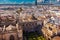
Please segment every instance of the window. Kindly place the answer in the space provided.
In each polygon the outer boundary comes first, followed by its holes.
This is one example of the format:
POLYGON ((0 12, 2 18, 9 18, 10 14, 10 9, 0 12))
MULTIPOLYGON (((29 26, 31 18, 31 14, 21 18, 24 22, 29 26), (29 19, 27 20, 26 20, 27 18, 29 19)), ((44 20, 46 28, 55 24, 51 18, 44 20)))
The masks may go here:
POLYGON ((15 39, 13 35, 11 35, 9 40, 15 40, 15 39))
POLYGON ((49 26, 49 30, 52 30, 51 26, 50 28, 49 26))

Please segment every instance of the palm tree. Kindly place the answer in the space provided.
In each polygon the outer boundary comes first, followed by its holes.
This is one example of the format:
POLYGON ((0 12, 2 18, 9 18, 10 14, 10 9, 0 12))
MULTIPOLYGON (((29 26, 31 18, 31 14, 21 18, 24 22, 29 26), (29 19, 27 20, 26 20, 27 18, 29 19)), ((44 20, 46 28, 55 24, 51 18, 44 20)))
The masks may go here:
POLYGON ((18 17, 17 21, 19 21, 20 13, 21 13, 23 9, 22 8, 18 8, 20 9, 16 11, 18 15, 18 17))
POLYGON ((15 11, 19 14, 20 14, 20 12, 24 9, 20 8, 18 9, 20 10, 15 11))

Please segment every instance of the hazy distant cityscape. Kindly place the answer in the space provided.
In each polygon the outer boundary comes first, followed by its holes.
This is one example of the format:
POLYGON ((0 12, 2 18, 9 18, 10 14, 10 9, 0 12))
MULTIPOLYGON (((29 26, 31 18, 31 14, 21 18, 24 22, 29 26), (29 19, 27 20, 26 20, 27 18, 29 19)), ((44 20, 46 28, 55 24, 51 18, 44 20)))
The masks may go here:
POLYGON ((0 40, 60 40, 60 0, 2 0, 4 1, 0 0, 0 40))

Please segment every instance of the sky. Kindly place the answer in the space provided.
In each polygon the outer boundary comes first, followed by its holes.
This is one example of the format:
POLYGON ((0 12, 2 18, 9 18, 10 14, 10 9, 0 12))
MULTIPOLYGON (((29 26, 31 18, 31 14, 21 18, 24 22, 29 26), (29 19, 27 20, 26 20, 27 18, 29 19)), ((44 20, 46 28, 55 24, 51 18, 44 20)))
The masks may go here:
MULTIPOLYGON (((32 4, 35 3, 35 0, 0 0, 0 4, 22 4, 27 3, 25 4, 32 3, 32 4)), ((55 1, 59 2, 60 0, 51 0, 53 4, 55 1)), ((43 0, 37 0, 37 2, 40 2, 38 3, 45 1, 43 0)), ((51 1, 49 0, 44 0, 47 1, 51 1)))
POLYGON ((0 4, 17 4, 28 3, 34 3, 36 1, 34 0, 0 0, 0 4))

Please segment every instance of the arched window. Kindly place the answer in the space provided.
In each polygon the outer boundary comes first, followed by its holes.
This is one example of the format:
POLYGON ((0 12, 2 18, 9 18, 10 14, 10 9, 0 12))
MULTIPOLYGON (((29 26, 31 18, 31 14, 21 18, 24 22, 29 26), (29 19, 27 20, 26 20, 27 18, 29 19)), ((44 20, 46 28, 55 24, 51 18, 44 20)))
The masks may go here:
POLYGON ((50 26, 49 29, 50 30, 52 31, 52 28, 50 26))
POLYGON ((13 35, 11 35, 9 40, 15 40, 15 39, 13 35))

